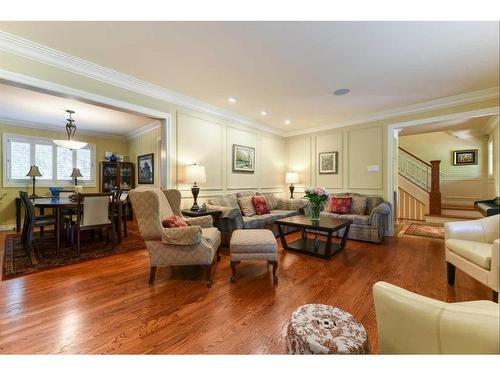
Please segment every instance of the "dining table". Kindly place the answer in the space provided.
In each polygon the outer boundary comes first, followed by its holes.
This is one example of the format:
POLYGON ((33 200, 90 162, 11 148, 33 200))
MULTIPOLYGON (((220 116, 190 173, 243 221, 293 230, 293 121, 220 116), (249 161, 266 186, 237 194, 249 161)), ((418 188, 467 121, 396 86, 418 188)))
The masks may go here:
MULTIPOLYGON (((64 210, 77 209, 77 202, 72 200, 67 197, 50 197, 48 198, 37 198, 33 200, 33 205, 40 209, 40 214, 44 215, 45 209, 52 209, 56 217, 55 227, 56 245, 56 253, 59 253, 60 247, 62 212, 64 210)), ((121 228, 125 209, 126 211, 127 200, 119 200, 115 201, 110 201, 110 205, 113 213, 116 207, 117 214, 118 242, 121 242, 121 228)), ((125 221, 126 219, 126 213, 125 215, 125 221)))

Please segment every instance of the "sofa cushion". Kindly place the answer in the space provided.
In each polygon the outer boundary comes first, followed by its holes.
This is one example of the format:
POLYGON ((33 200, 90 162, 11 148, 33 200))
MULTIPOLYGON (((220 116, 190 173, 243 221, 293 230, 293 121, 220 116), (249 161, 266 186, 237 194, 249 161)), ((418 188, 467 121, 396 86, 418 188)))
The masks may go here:
POLYGON ((236 193, 237 198, 248 197, 250 197, 256 195, 256 193, 251 191, 242 191, 244 192, 240 192, 236 193))
POLYGON ((255 215, 256 213, 252 200, 252 196, 248 196, 250 197, 242 197, 238 198, 238 202, 242 212, 244 216, 250 217, 255 215))
POLYGON ((370 215, 365 215, 349 214, 345 214, 343 215, 339 215, 340 220, 341 219, 345 219, 352 220, 353 224, 362 225, 370 225, 370 215))
POLYGON ((266 198, 263 196, 255 196, 251 197, 254 208, 257 215, 269 214, 270 212, 266 198))
POLYGON ((332 218, 340 218, 342 215, 335 213, 333 213, 328 211, 324 211, 319 214, 322 216, 324 216, 332 218))
POLYGON ((455 239, 448 239, 445 244, 448 249, 452 252, 466 259, 480 267, 485 269, 490 270, 491 266, 492 244, 465 240, 455 239))
POLYGON ((381 197, 375 197, 367 196, 367 202, 365 214, 368 215, 370 215, 373 209, 383 202, 383 198, 381 197))
POLYGON ((360 215, 364 215, 366 211, 367 201, 367 197, 365 196, 353 196, 352 199, 351 210, 351 214, 360 215))
POLYGON ((278 200, 273 193, 263 193, 265 194, 261 194, 266 198, 268 204, 268 208, 271 210, 277 209, 276 208, 278 204, 278 200))
POLYGON ((243 226, 245 229, 249 229, 262 228, 264 227, 266 223, 264 219, 262 217, 258 216, 246 217, 248 216, 243 216, 242 218, 243 222, 243 226))
POLYGON ((343 214, 348 214, 351 212, 352 198, 353 197, 331 197, 330 200, 330 212, 334 213, 343 214))

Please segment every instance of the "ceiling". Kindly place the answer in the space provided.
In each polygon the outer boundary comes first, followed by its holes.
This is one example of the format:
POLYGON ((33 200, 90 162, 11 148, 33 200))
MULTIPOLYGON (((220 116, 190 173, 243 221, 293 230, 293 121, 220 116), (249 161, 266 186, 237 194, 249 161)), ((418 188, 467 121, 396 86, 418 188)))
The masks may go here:
POLYGON ((76 121, 77 129, 95 133, 105 133, 110 135, 123 136, 138 130, 142 127, 152 124, 155 120, 150 118, 89 104, 72 99, 60 97, 0 83, 0 120, 9 120, 34 125, 39 125, 49 127, 60 127, 63 132, 67 117, 66 108, 75 111, 73 117, 76 121))
POLYGON ((294 131, 333 124, 376 113, 430 100, 498 86, 499 78, 499 37, 498 22, 485 22, 0 22, 0 30, 13 34, 134 77, 195 98, 284 131, 294 131), (344 96, 334 96, 333 91, 346 87, 352 92, 344 96), (226 100, 232 95, 239 100, 232 104, 226 100), (268 111, 267 117, 259 115, 262 110, 268 111))
POLYGON ((451 135, 455 135, 467 138, 474 137, 480 137, 486 135, 491 129, 490 124, 494 117, 498 122, 498 115, 491 115, 489 116, 483 116, 475 117, 443 122, 439 122, 415 126, 403 128, 399 133, 399 136, 404 136, 427 133, 448 131, 451 135))

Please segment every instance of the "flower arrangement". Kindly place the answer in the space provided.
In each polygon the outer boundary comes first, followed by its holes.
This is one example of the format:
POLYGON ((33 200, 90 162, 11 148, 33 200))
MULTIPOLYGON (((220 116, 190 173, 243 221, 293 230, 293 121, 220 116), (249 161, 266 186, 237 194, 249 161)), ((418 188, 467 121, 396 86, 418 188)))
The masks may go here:
POLYGON ((320 213, 324 206, 327 201, 328 201, 329 195, 325 188, 321 187, 317 187, 313 188, 309 188, 305 190, 305 199, 309 200, 311 208, 311 221, 320 221, 320 213))

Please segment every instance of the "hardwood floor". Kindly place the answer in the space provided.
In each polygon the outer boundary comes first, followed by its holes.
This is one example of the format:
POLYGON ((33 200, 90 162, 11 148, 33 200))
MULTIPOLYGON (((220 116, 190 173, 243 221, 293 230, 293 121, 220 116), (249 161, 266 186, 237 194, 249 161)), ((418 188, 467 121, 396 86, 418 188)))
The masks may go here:
MULTIPOLYGON (((377 352, 376 323, 371 288, 376 281, 383 280, 433 298, 449 301, 460 301, 492 298, 490 290, 458 270, 455 287, 448 287, 446 280, 443 241, 423 238, 397 237, 386 239, 382 246, 349 240, 346 248, 329 261, 280 250, 278 274, 279 282, 276 286, 272 284, 271 271, 264 263, 242 262, 238 268, 238 282, 230 284, 231 272, 227 252, 218 263, 212 288, 207 288, 200 268, 167 270, 159 267, 154 286, 148 285, 149 257, 146 250, 112 256, 0 282, 0 353, 173 353, 229 353, 250 354, 283 353, 288 316, 299 306, 308 303, 327 303, 349 311, 363 323, 368 332, 373 351, 377 352)), ((0 253, 4 252, 5 234, 0 234, 0 253)))

